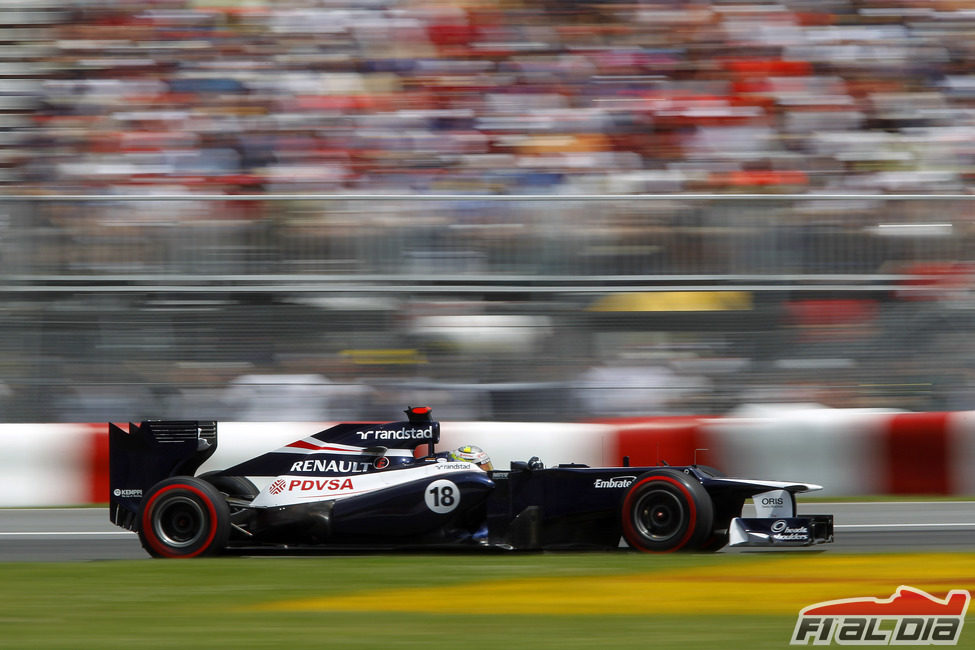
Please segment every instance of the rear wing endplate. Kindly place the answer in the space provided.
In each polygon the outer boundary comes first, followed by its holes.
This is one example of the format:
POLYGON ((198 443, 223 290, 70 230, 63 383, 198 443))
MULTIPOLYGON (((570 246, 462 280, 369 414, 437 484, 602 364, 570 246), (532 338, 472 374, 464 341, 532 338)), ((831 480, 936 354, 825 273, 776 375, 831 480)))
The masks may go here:
POLYGON ((200 465, 217 450, 217 423, 213 421, 146 421, 139 424, 129 423, 128 430, 109 422, 109 452, 110 518, 113 523, 129 530, 138 530, 137 520, 143 493, 160 480, 176 475, 193 475, 200 465))

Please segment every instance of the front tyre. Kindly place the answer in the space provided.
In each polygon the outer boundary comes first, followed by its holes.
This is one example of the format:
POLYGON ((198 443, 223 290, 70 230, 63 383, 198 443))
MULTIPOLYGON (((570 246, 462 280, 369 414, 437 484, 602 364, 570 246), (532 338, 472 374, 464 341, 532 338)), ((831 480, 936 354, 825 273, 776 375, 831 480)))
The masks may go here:
POLYGON ((178 476, 163 480, 149 489, 143 499, 140 515, 139 537, 142 545, 149 554, 155 557, 186 558, 217 554, 225 548, 229 539, 230 525, 229 507, 223 495, 211 484, 195 477, 178 476))
POLYGON ((692 476, 675 469, 656 469, 639 476, 630 487, 624 497, 621 509, 621 520, 623 537, 630 546, 643 552, 667 552, 698 549, 707 539, 711 531, 714 517, 713 505, 710 497, 699 481, 692 476))

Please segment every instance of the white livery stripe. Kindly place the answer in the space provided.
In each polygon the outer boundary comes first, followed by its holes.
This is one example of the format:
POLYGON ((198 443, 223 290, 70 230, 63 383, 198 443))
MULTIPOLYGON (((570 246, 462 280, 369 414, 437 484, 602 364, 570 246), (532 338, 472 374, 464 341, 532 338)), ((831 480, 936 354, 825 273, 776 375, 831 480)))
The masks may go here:
POLYGON ((801 492, 823 490, 822 486, 814 484, 774 481, 749 479, 745 478, 730 478, 713 478, 712 481, 735 483, 748 483, 753 485, 767 487, 773 489, 782 489, 801 492))
POLYGON ((337 445, 330 445, 317 448, 296 447, 288 446, 276 449, 269 453, 296 454, 304 455, 315 454, 323 454, 348 455, 358 456, 363 455, 368 456, 411 457, 414 456, 410 450, 400 449, 390 449, 383 453, 376 451, 368 451, 364 448, 360 447, 349 447, 344 449, 337 445))

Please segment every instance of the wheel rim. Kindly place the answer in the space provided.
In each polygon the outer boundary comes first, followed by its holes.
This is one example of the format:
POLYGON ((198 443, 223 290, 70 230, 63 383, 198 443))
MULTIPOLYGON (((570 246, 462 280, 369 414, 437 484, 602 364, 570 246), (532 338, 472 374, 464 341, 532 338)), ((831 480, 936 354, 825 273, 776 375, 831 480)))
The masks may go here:
POLYGON ((158 506, 153 517, 153 529, 157 537, 166 545, 173 548, 184 548, 192 546, 204 536, 206 516, 202 507, 197 501, 188 497, 174 496, 158 506))
POLYGON ((684 505, 678 497, 669 491, 656 489, 649 491, 639 497, 634 509, 634 523, 639 533, 645 537, 656 542, 662 542, 670 539, 677 535, 682 529, 686 518, 684 505))

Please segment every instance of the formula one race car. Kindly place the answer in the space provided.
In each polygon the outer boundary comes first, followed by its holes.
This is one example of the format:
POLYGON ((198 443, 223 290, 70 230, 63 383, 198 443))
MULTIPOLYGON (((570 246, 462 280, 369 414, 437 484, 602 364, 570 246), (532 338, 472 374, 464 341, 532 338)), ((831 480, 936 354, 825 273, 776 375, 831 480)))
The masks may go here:
POLYGON ((138 532, 143 547, 155 557, 189 557, 216 554, 228 549, 310 549, 314 550, 452 548, 536 549, 614 549, 626 546, 648 552, 688 550, 715 551, 728 544, 750 546, 802 546, 833 541, 832 515, 796 515, 795 494, 820 488, 810 484, 729 478, 705 466, 670 467, 594 467, 572 464, 546 468, 536 459, 513 462, 508 470, 485 469, 449 454, 435 452, 441 429, 426 406, 407 409, 408 420, 382 424, 343 423, 228 468, 193 476, 217 448, 217 423, 198 421, 152 421, 129 425, 129 431, 110 423, 110 520, 118 526, 138 532), (757 518, 740 517, 747 498, 754 498, 757 518))

